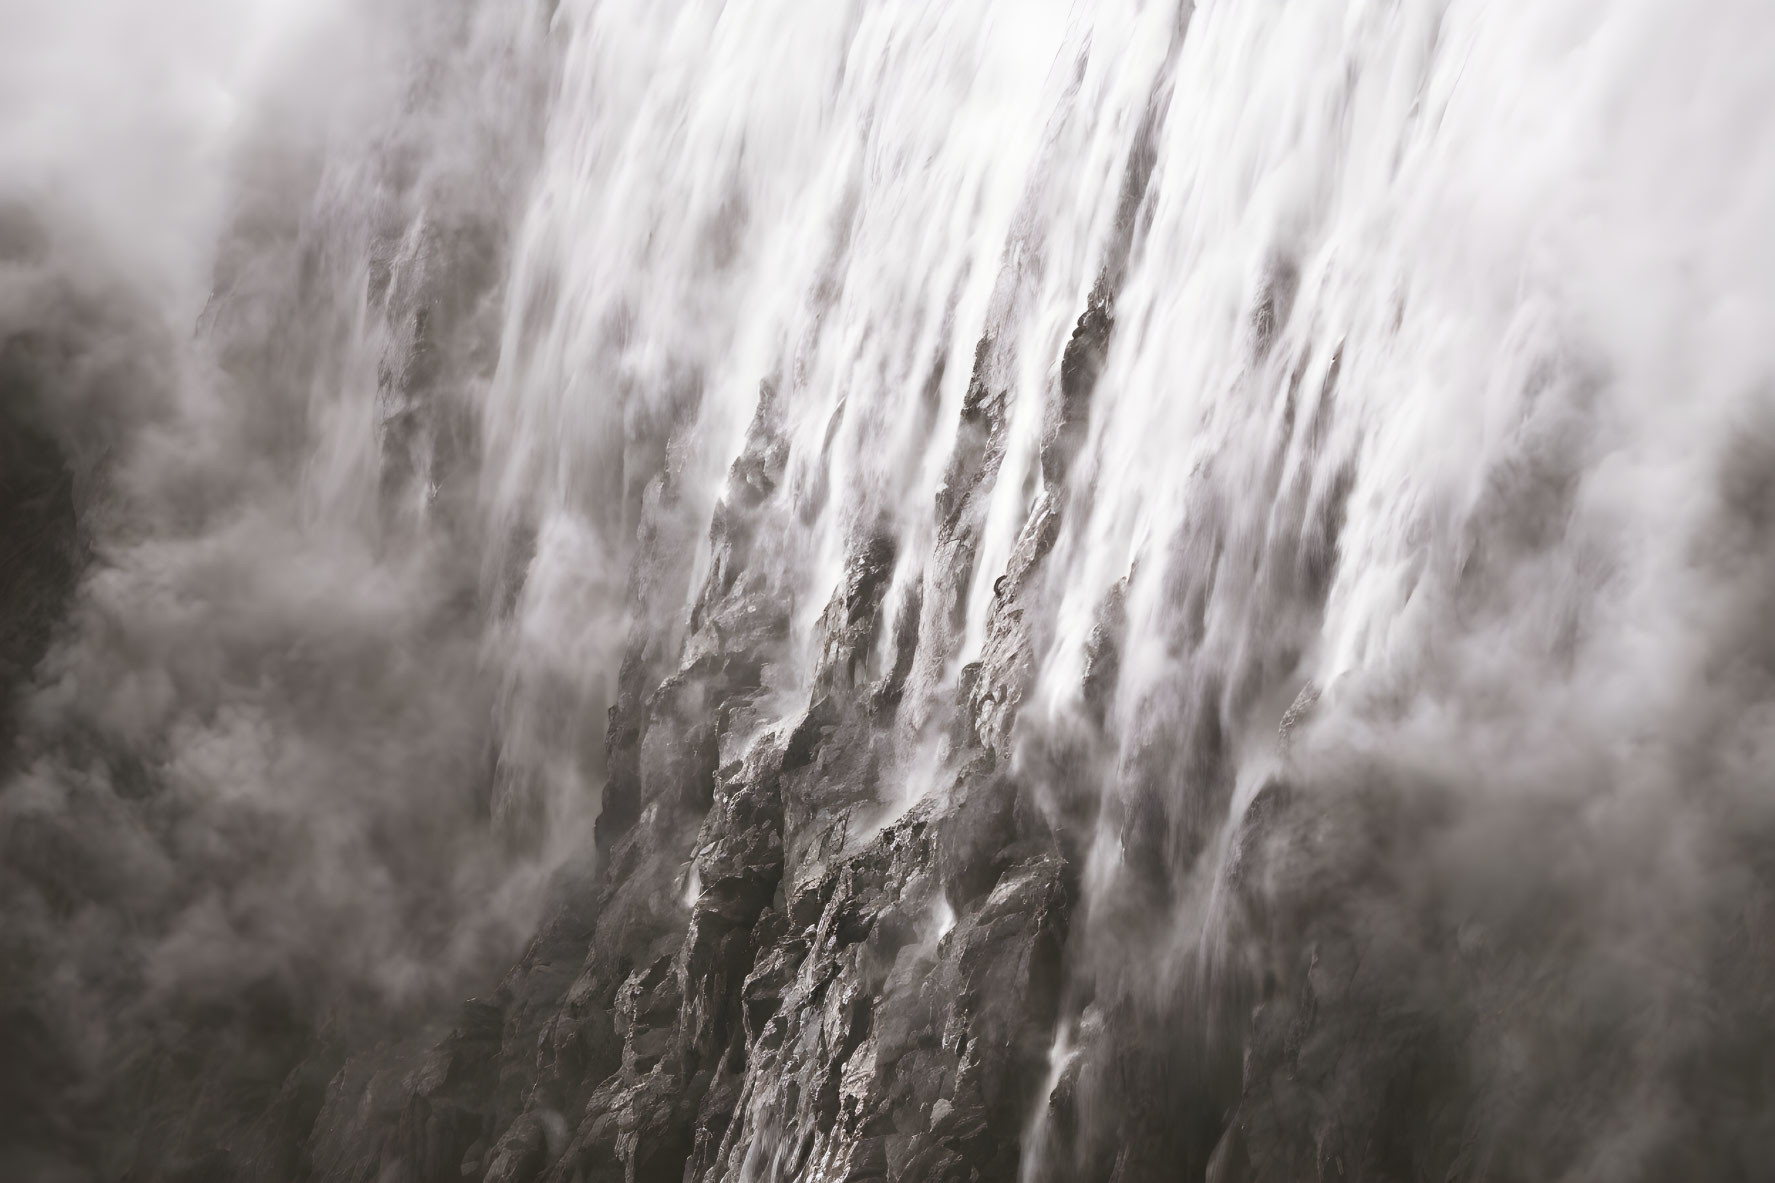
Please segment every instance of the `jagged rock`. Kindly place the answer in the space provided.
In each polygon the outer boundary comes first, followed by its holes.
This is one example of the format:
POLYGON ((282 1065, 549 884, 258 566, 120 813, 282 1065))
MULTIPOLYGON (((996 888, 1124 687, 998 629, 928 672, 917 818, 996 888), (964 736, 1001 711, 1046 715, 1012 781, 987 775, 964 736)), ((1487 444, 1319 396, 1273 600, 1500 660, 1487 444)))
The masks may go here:
POLYGON ((1104 283, 1094 289, 1062 356, 1059 397, 1051 402, 1045 419, 1040 459, 1043 480, 1051 490, 1063 485, 1082 442, 1087 427, 1090 402, 1105 364, 1114 325, 1111 297, 1104 283))
MULTIPOLYGON (((980 345, 938 511, 936 555, 913 560, 890 523, 860 523, 851 535, 841 574, 817 620, 806 704, 784 714, 769 672, 789 651, 795 610, 773 565, 785 515, 808 512, 784 490, 788 452, 777 394, 768 383, 710 523, 707 574, 679 634, 640 608, 607 719, 605 783, 593 866, 578 867, 516 965, 450 1022, 369 1048, 314 1050, 288 1082, 290 1127, 312 1178, 384 1183, 469 1179, 490 1183, 701 1183, 806 1179, 997 1183, 1018 1178, 1031 1114, 1047 1111, 1054 1145, 1095 1146, 1073 1099, 1101 1057, 1072 1066, 1043 1105, 1056 1031, 1076 1013, 1065 959, 1080 874, 1075 836, 1056 832, 1051 798, 1018 768, 1018 716, 1046 636, 1044 575, 1068 506, 1060 486, 1082 435, 1112 326, 1106 297, 1095 293, 1064 355, 1040 458, 1049 488, 1029 500, 1027 520, 995 587, 981 653, 948 705, 930 702, 931 671, 950 659, 988 502, 1007 444, 1004 393, 1013 344, 988 334, 980 345), (906 794, 906 729, 943 736, 940 791, 906 794), (924 697, 900 719, 910 687, 924 697)), ((652 489, 636 546, 673 546, 668 473, 652 489)), ((1106 634, 1090 664, 1101 705, 1113 695, 1115 640, 1106 634)), ((1104 1037, 1101 1047, 1131 1052, 1131 1019, 1104 1037)))
POLYGON ((1002 758, 1010 756, 1010 736, 1024 696, 1033 677, 1039 639, 1032 630, 1031 615, 1037 607, 1030 594, 1041 564, 1056 542, 1062 517, 1057 502, 1051 495, 1044 495, 1037 503, 1016 544, 1004 574, 995 581, 993 602, 989 613, 987 642, 976 676, 968 683, 967 696, 971 724, 978 741, 1002 758))
POLYGON ((494 1147, 483 1178, 485 1183, 529 1183, 537 1178, 546 1167, 548 1152, 546 1132, 541 1119, 526 1113, 516 1120, 494 1147))
POLYGON ((918 810, 797 895, 820 905, 794 949, 765 955, 746 986, 748 998, 764 1000, 748 1010, 749 1093, 710 1180, 740 1168, 739 1149, 772 1178, 814 1170, 829 1178, 1014 1178, 1020 1127, 1048 1044, 1057 1001, 1068 900, 1063 864, 1050 852, 1001 869, 982 900, 971 904, 947 934, 936 931, 932 918, 944 891, 935 873, 943 819, 918 810))
POLYGON ((825 643, 815 686, 816 697, 853 691, 868 677, 864 667, 878 630, 883 598, 897 558, 897 542, 890 533, 868 535, 857 547, 846 566, 845 577, 820 621, 820 631, 825 643))
MULTIPOLYGON (((648 687, 652 667, 643 646, 626 661, 611 716, 604 852, 584 966, 553 1001, 527 1004, 538 1014, 529 1065, 500 1069, 500 1080, 532 1084, 520 1112, 490 1114, 487 1179, 568 1181, 765 1178, 1007 1180, 1016 1176, 1022 1129, 1043 1075, 1059 1007, 1073 874, 1025 784, 1001 771, 1032 639, 1006 611, 995 613, 985 677, 963 694, 966 735, 989 734, 996 745, 965 762, 941 808, 928 802, 871 836, 868 812, 880 808, 882 776, 893 766, 892 738, 882 730, 906 684, 921 635, 922 596, 917 583, 888 618, 898 550, 891 534, 862 532, 819 623, 820 657, 807 710, 786 730, 763 733, 721 767, 726 738, 761 685, 763 663, 784 642, 787 617, 748 568, 758 514, 770 512, 782 471, 770 390, 764 395, 712 533, 714 556, 678 669, 648 687), (566 1114, 563 1139, 548 1137, 549 1114, 566 1114), (882 630, 892 626, 894 642, 882 663, 882 630)), ((950 553, 939 581, 957 588, 972 526, 964 506, 990 480, 1000 450, 1003 416, 989 395, 990 351, 984 344, 949 488, 950 553)), ((1051 500, 1040 508, 1018 547, 1005 587, 1007 606, 1031 587, 1059 516, 1051 500)), ((501 1063, 525 1065, 508 1019, 501 1063)), ((534 998, 535 975, 508 979, 502 990, 534 998)), ((1064 380, 1077 401, 1078 373, 1064 380)))

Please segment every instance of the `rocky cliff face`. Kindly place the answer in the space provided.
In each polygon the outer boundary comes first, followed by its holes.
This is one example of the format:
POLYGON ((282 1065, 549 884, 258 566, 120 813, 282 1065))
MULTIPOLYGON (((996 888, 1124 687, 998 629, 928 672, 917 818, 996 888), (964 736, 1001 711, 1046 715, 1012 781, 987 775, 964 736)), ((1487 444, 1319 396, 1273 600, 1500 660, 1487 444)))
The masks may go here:
MULTIPOLYGON (((1057 504, 1039 509, 996 589, 990 642, 956 700, 919 725, 940 733, 950 782, 911 801, 901 797, 907 762, 906 682, 933 651, 952 644, 939 597, 965 591, 983 504, 1003 448, 1004 416, 982 372, 971 388, 945 494, 943 535, 927 585, 891 596, 897 544, 891 533, 858 531, 814 642, 820 657, 806 705, 777 725, 763 700, 766 667, 784 658, 790 622, 758 544, 792 506, 782 494, 785 449, 767 386, 711 528, 711 564, 679 653, 663 653, 657 636, 634 639, 607 727, 608 785, 597 829, 597 868, 570 892, 498 988, 466 1004, 451 1032, 428 1049, 353 1054, 331 1081, 306 1155, 320 1177, 348 1179, 564 1181, 781 1179, 1016 1180, 1029 1124, 1057 1066, 1053 1045, 1067 984, 1065 950, 1079 891, 1079 864, 1009 763, 1008 738, 1031 668, 1025 598, 1054 539, 1057 504)), ((1060 466, 1085 414, 1112 323, 1102 299, 1083 313, 1065 359, 1043 461, 1060 466)))

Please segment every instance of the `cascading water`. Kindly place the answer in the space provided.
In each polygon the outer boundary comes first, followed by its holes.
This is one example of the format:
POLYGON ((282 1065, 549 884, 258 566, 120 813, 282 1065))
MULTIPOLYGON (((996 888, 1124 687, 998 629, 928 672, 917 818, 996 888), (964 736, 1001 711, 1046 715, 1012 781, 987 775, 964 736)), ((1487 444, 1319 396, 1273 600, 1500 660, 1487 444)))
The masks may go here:
POLYGON ((0 75, 0 967, 0 1176, 25 1180, 962 1180, 1751 1180, 1775 1146, 1775 959, 1768 548, 1775 514, 1775 15, 1759 2, 1119 0, 332 0, 328 4, 9 0, 0 75))

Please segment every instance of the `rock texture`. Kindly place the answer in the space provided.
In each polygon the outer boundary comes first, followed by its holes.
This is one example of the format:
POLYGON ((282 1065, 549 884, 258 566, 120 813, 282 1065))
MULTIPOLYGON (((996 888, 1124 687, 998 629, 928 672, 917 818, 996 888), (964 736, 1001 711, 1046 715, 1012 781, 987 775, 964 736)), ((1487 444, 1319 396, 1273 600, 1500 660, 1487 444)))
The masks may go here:
MULTIPOLYGON (((804 707, 787 725, 766 726, 765 672, 789 642, 790 621, 755 549, 779 512, 785 450, 768 385, 713 524, 708 575, 675 663, 662 659, 656 637, 637 637, 610 712, 596 873, 573 888, 513 970, 433 1044, 352 1054, 337 1068, 302 1156, 314 1178, 425 1182, 471 1178, 496 1183, 707 1183, 743 1179, 1010 1181, 1018 1178, 1026 1129, 1049 1074, 1079 868, 1008 763, 1010 728, 1030 674, 1031 637, 1018 603, 1035 585, 1062 506, 1041 505, 996 590, 990 641, 940 730, 955 782, 904 805, 894 802, 902 770, 901 696, 920 649, 940 643, 916 594, 888 601, 899 556, 892 534, 860 532, 818 627, 818 664, 804 707)), ((995 477, 1005 425, 989 391, 989 342, 962 414, 934 580, 947 615, 968 586, 982 494, 995 477)), ((1042 462, 1063 469, 1084 418, 1112 323, 1106 298, 1086 310, 1067 352, 1042 462)))
MULTIPOLYGON (((1204 846, 1199 817, 1167 814, 1201 787, 1224 792, 1224 741, 1210 694, 1160 706, 1155 718, 1197 720, 1183 736, 1156 735, 1127 799, 1105 798, 1091 771, 1109 753, 1125 615, 1120 588, 1100 605, 1083 675, 1082 731, 1031 738, 1017 726, 1052 635, 1065 571, 1054 558, 1081 484, 1070 482, 1115 334, 1116 253, 1079 313, 1051 382, 1022 521, 999 570, 980 571, 991 503, 1012 442, 1004 385, 1019 343, 990 333, 979 343, 934 511, 930 555, 910 553, 892 522, 854 520, 830 598, 800 637, 782 545, 823 490, 793 487, 782 397, 767 381, 706 532, 700 587, 687 597, 698 515, 672 458, 697 396, 637 432, 622 513, 634 517, 628 642, 604 730, 602 801, 591 846, 557 875, 550 908, 516 965, 452 1014, 330 1023, 270 983, 168 1009, 140 1059, 109 1074, 111 1112, 127 1115, 103 1155, 64 1145, 43 1110, 43 1154, 71 1177, 151 1183, 324 1180, 346 1183, 717 1183, 788 1180, 1010 1183, 1014 1180, 1282 1179, 1307 1168, 1268 1134, 1254 1151, 1248 1132, 1297 1119, 1251 1093, 1240 1059, 1251 997, 1243 974, 1154 995, 1152 967, 1117 960, 1158 937, 1173 872, 1204 846), (1093 842, 1110 833, 1135 872, 1082 915, 1093 842), (971 599, 991 588, 975 660, 960 656, 971 599), (813 653, 806 684, 785 686, 781 671, 813 653), (653 604, 689 600, 687 620, 668 619, 653 604)), ((18 557, 5 574, 4 689, 37 663, 73 580, 76 526, 68 468, 26 412, 0 416, 0 454, 25 458, 5 470, 0 509, 18 557)), ((7 1041, 26 1053, 0 1081, 30 1120, 29 1079, 70 1058, 20 1007, 7 1041)), ((1258 1025, 1257 1069, 1292 1062, 1262 1035, 1312 1012, 1276 1000, 1258 1025)), ((1298 490, 1276 489, 1277 502, 1335 535, 1335 515, 1298 490)), ((1323 594, 1323 560, 1288 569, 1307 600, 1323 594)), ((1129 237, 1144 175, 1136 159, 1119 234, 1129 237)), ((409 415, 385 444, 407 456, 423 433, 409 415)), ((390 468, 397 494, 420 468, 390 468)), ((1010 270, 1000 300, 1018 299, 1010 270)))

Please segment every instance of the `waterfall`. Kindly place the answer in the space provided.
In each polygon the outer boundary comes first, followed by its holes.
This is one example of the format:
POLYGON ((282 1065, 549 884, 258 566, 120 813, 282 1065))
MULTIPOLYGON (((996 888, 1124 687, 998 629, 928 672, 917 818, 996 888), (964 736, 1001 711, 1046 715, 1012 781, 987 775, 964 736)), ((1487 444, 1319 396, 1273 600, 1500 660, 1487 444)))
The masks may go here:
POLYGON ((0 64, 0 1090, 0 1176, 35 1179, 772 1180, 1468 1180, 1748 1178, 1767 1155, 1771 993, 1770 523, 1775 521, 1775 14, 1751 0, 1340 0, 166 0, 9 0, 0 64))

